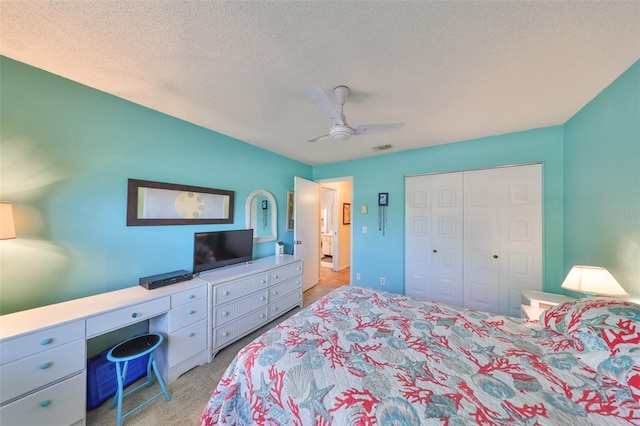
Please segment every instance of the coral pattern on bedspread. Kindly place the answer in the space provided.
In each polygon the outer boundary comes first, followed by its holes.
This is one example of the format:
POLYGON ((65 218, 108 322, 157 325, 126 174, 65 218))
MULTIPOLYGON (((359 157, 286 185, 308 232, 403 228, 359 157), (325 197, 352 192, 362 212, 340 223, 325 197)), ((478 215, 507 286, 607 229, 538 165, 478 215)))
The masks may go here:
POLYGON ((201 424, 270 425, 415 425, 424 424, 469 425, 640 425, 640 404, 631 397, 629 389, 596 372, 576 358, 572 340, 533 321, 489 314, 356 286, 344 286, 299 312, 267 332, 240 351, 217 386, 202 416, 201 424))

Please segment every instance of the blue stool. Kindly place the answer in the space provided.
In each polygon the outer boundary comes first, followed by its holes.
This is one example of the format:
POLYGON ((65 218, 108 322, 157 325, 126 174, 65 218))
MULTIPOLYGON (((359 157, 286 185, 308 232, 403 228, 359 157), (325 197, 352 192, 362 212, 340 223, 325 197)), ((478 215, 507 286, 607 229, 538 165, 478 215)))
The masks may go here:
POLYGON ((164 395, 166 400, 170 401, 170 396, 160 375, 156 363, 154 353, 155 349, 161 345, 163 338, 161 334, 145 334, 125 341, 117 345, 110 350, 107 355, 108 360, 115 363, 117 378, 117 390, 113 400, 110 406, 112 410, 117 402, 117 426, 120 426, 123 419, 160 396, 164 395), (131 390, 124 392, 124 383, 126 378, 128 362, 143 356, 149 353, 149 360, 147 366, 147 381, 131 390), (152 367, 159 384, 161 388, 160 392, 141 404, 124 414, 122 414, 122 401, 123 397, 129 395, 145 386, 152 387, 152 377, 151 373, 152 367))

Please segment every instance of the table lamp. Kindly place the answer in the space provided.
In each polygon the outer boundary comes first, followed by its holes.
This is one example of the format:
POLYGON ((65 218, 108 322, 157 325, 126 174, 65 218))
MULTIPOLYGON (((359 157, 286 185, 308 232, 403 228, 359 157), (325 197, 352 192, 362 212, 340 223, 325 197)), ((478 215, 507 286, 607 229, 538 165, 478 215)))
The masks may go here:
POLYGON ((578 292, 585 293, 588 298, 596 295, 614 297, 628 296, 628 294, 606 268, 602 267, 578 265, 574 265, 567 275, 561 286, 564 289, 578 292))
POLYGON ((16 238, 15 228, 11 203, 0 202, 0 240, 16 238))

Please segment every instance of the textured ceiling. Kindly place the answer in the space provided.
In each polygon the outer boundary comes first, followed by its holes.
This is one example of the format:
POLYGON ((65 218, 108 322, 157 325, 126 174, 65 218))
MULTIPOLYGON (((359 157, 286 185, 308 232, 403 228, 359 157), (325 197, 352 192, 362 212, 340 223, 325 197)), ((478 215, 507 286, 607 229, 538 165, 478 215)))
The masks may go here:
POLYGON ((640 1, 564 1, 542 2, 506 1, 342 2, 78 1, 0 1, 0 54, 117 96, 309 164, 320 164, 376 155, 373 147, 389 143, 397 151, 564 123, 640 57, 640 1), (332 97, 332 88, 344 84, 353 89, 344 111, 350 125, 406 122, 399 132, 354 137, 349 140, 309 143, 305 141, 327 133, 329 127, 306 96, 305 87, 320 86, 332 97))

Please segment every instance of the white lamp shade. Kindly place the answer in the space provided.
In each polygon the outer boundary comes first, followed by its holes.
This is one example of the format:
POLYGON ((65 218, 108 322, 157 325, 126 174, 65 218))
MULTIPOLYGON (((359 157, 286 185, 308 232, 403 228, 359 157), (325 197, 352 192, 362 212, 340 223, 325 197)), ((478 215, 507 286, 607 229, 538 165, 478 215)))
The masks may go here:
POLYGON ((593 266, 574 265, 567 275, 561 286, 564 289, 593 295, 612 296, 627 296, 628 294, 606 268, 593 266))
POLYGON ((12 206, 10 203, 6 203, 2 202, 0 205, 0 239, 9 239, 16 238, 15 226, 13 217, 12 206))

